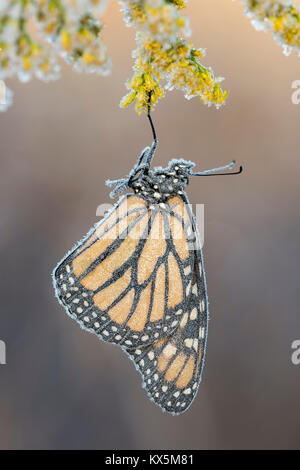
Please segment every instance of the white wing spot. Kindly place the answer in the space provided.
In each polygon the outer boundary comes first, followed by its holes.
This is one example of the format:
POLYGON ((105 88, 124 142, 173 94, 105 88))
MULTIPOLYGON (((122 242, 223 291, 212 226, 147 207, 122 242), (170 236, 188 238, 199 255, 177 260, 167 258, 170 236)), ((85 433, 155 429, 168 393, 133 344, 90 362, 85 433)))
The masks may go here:
POLYGON ((186 289, 186 296, 189 296, 191 288, 191 283, 190 281, 186 289))
POLYGON ((186 326, 188 319, 188 313, 186 312, 183 316, 180 323, 180 327, 183 328, 186 326))
POLYGON ((205 335, 205 328, 203 327, 199 329, 199 337, 200 339, 204 339, 205 335))
POLYGON ((191 313, 190 315, 190 319, 192 320, 196 320, 197 316, 197 310, 198 309, 194 308, 191 313))
POLYGON ((191 268, 192 267, 188 266, 184 269, 184 274, 186 275, 190 274, 191 270, 191 268))
POLYGON ((169 344, 164 348, 163 353, 166 357, 170 357, 174 355, 175 354, 177 349, 174 345, 170 344, 169 344))
POLYGON ((186 347, 191 348, 193 345, 193 340, 192 338, 188 338, 184 340, 184 343, 186 347))
POLYGON ((199 263, 199 274, 201 278, 202 275, 202 263, 199 263))

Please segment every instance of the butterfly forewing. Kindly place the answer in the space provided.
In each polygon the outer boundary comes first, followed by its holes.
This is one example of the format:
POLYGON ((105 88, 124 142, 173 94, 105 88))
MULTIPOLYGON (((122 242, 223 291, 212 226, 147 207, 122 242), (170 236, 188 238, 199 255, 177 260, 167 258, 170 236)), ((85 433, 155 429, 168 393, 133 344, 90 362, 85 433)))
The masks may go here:
POLYGON ((193 240, 193 231, 190 217, 187 217, 183 200, 178 197, 171 198, 168 203, 151 205, 141 197, 133 195, 125 195, 108 215, 88 233, 86 237, 60 262, 54 273, 54 282, 58 298, 69 314, 88 330, 95 333, 103 340, 131 348, 144 347, 170 335, 176 330, 189 304, 194 266, 194 251, 189 248, 193 240))
POLYGON ((193 232, 195 236, 194 247, 195 251, 191 291, 178 327, 172 335, 162 339, 144 348, 127 349, 127 353, 135 363, 143 378, 143 384, 150 398, 165 411, 175 414, 179 414, 185 411, 191 404, 196 395, 201 378, 201 374, 204 361, 207 333, 208 307, 201 249, 199 245, 199 238, 195 222, 193 222, 193 232))

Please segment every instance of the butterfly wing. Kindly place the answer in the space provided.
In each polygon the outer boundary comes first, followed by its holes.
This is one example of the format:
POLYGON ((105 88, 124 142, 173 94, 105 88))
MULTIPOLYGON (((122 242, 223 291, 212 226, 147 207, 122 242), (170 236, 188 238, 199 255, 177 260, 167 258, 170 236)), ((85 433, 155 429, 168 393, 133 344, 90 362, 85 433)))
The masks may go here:
POLYGON ((188 303, 177 329, 172 335, 144 348, 127 349, 128 356, 132 359, 143 378, 143 386, 151 400, 160 406, 163 410, 177 415, 186 411, 196 396, 200 382, 204 361, 207 335, 208 315, 208 305, 205 276, 202 257, 196 223, 193 218, 194 235, 196 235, 192 287, 188 303))
POLYGON ((152 206, 144 199, 135 195, 125 195, 108 215, 88 233, 86 237, 62 260, 54 271, 53 277, 56 294, 60 302, 66 309, 69 315, 76 319, 82 327, 94 333, 103 340, 131 348, 145 346, 168 336, 177 328, 185 310, 190 295, 194 262, 194 251, 190 249, 189 233, 192 235, 189 219, 184 216, 184 204, 180 198, 173 198, 170 203, 152 206))

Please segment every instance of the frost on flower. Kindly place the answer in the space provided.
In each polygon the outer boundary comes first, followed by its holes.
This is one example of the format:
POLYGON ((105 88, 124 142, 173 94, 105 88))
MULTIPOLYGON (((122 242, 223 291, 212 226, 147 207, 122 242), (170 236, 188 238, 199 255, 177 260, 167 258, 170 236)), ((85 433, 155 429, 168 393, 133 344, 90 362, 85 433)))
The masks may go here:
MULTIPOLYGON (((27 81, 35 77, 45 81, 53 80, 59 77, 60 67, 57 61, 60 56, 78 72, 93 72, 103 75, 110 73, 111 64, 102 37, 103 25, 99 19, 106 7, 108 0, 0 0, 0 80, 4 81, 16 75, 21 81, 27 81)), ((175 88, 182 90, 187 98, 198 96, 203 103, 220 107, 224 102, 228 93, 220 87, 221 78, 216 78, 211 68, 203 66, 201 61, 205 55, 205 51, 194 47, 188 40, 190 33, 189 19, 181 13, 186 5, 186 0, 120 0, 127 25, 137 28, 137 48, 133 54, 135 61, 133 77, 127 82, 129 92, 122 100, 122 107, 134 102, 137 112, 147 111, 149 94, 151 98, 151 107, 169 91, 175 88)), ((9 101, 13 95, 8 91, 9 101)), ((6 108, 6 104, 1 106, 0 110, 6 108)))
MULTIPOLYGON (((0 0, 0 81, 16 75, 21 81, 27 81, 35 77, 47 82, 59 78, 60 67, 57 61, 57 56, 61 56, 78 71, 95 72, 105 75, 109 72, 110 64, 102 38, 102 25, 97 15, 102 13, 108 0, 0 0)), ((7 104, 11 103, 12 93, 8 91, 7 104)), ((6 109, 7 105, 1 105, 0 111, 6 109)))
POLYGON ((282 45, 284 49, 284 53, 288 55, 292 49, 296 49, 300 55, 300 6, 288 0, 283 0, 279 1, 273 0, 242 0, 246 5, 246 13, 252 20, 253 25, 258 29, 271 30, 273 33, 278 43, 282 45))
POLYGON ((147 110, 149 94, 151 90, 151 107, 165 95, 166 91, 176 88, 182 90, 187 98, 198 96, 203 103, 220 107, 225 101, 227 94, 220 86, 221 78, 216 78, 211 68, 203 66, 200 61, 205 55, 205 50, 197 49, 185 39, 190 35, 189 19, 181 14, 181 9, 185 8, 185 1, 181 0, 120 0, 127 25, 137 27, 137 47, 133 55, 136 60, 134 67, 134 76, 127 82, 128 94, 121 100, 121 106, 125 107, 134 102, 136 109, 139 113, 147 110))

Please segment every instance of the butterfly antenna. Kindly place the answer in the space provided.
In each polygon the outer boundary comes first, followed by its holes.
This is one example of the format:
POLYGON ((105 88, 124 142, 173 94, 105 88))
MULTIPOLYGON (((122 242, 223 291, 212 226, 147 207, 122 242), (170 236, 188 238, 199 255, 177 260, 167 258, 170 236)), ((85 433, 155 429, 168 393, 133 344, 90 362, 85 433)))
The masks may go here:
POLYGON ((241 174, 243 170, 242 166, 239 167, 239 170, 233 172, 229 172, 225 170, 229 170, 234 167, 236 162, 233 160, 230 164, 225 166, 201 172, 192 173, 192 176, 220 176, 237 175, 241 174), (221 173, 219 172, 222 171, 221 173), (222 172, 225 171, 227 172, 222 172))

